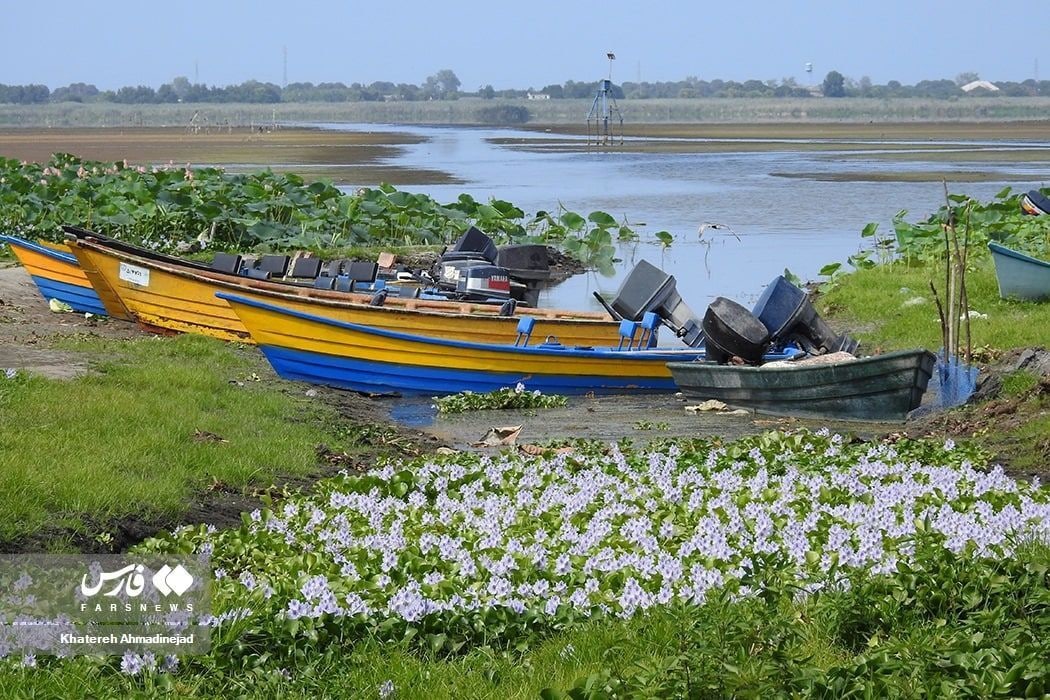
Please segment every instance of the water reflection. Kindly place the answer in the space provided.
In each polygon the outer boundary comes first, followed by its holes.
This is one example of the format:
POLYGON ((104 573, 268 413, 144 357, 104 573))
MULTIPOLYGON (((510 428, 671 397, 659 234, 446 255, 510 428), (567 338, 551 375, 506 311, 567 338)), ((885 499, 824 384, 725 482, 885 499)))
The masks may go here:
MULTIPOLYGON (((823 264, 844 260, 866 244, 859 233, 868 222, 878 222, 883 232, 890 232, 893 215, 902 209, 911 212, 913 220, 937 210, 945 199, 941 183, 831 181, 814 177, 780 177, 774 173, 832 175, 848 173, 914 170, 958 171, 978 169, 1003 174, 1000 181, 950 185, 951 191, 988 199, 1009 183, 1024 189, 1023 177, 1040 177, 1031 164, 883 160, 873 151, 796 151, 680 154, 526 152, 490 144, 487 138, 536 138, 538 134, 502 129, 357 125, 326 125, 332 128, 408 132, 424 136, 428 140, 407 147, 391 164, 409 168, 443 169, 466 184, 412 186, 413 191, 425 192, 440 201, 452 201, 463 191, 484 202, 490 198, 506 199, 532 214, 539 210, 556 211, 562 207, 585 214, 597 209, 628 220, 643 233, 643 242, 622 246, 615 276, 607 279, 594 274, 579 276, 546 291, 540 299, 546 305, 599 311, 591 291, 613 293, 635 260, 646 259, 676 276, 682 296, 699 312, 716 296, 725 296, 747 303, 755 299, 764 285, 787 268, 805 279, 814 279, 823 264), (739 238, 707 229, 701 242, 696 231, 703 221, 730 225, 739 238), (668 230, 676 240, 667 251, 652 240, 652 232, 668 230)), ((971 144, 958 143, 960 149, 1003 147, 1004 143, 971 144)))

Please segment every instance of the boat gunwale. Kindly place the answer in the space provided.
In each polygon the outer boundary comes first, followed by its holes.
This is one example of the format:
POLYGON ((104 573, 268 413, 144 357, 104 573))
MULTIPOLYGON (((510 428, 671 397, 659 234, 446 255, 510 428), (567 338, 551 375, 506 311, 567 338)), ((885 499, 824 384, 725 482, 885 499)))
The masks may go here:
MULTIPOLYGON (((292 309, 240 296, 218 292, 215 296, 230 303, 235 312, 238 304, 339 329, 406 342, 464 350, 487 351, 516 354, 614 359, 632 358, 654 362, 666 358, 703 356, 703 351, 691 348, 631 350, 601 347, 560 346, 556 347, 530 346, 520 346, 508 344, 482 343, 428 337, 394 331, 322 317, 292 309)), ((289 347, 268 343, 258 343, 278 347, 289 347)))
POLYGON ((808 374, 818 371, 826 371, 830 369, 845 366, 851 367, 867 365, 910 356, 917 356, 928 355, 931 360, 931 364, 936 361, 936 356, 928 350, 922 349, 909 349, 863 357, 858 357, 833 363, 817 364, 801 364, 793 367, 779 366, 771 367, 767 365, 754 366, 746 365, 723 365, 712 362, 676 362, 668 363, 671 370, 701 367, 706 370, 711 370, 721 373, 738 373, 749 374, 790 372, 794 376, 808 374))
POLYGON ((0 234, 0 240, 13 248, 18 246, 39 254, 44 255, 52 259, 74 265, 79 267, 77 259, 72 254, 44 246, 38 243, 6 234, 0 234))
POLYGON ((1033 257, 1002 245, 993 241, 989 241, 988 246, 993 255, 1000 255, 1004 257, 1023 262, 1034 264, 1042 268, 1050 269, 1050 262, 1033 257))

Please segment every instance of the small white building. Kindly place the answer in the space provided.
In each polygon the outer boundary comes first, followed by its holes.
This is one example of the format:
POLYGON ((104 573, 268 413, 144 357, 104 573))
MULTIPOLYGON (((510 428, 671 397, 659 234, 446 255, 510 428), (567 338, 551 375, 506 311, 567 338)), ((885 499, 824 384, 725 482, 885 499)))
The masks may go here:
POLYGON ((963 91, 968 93, 976 89, 983 89, 992 92, 998 92, 999 88, 991 82, 984 80, 975 80, 960 87, 963 91))
POLYGON ((537 93, 527 92, 527 100, 547 100, 551 99, 550 95, 543 92, 537 93))

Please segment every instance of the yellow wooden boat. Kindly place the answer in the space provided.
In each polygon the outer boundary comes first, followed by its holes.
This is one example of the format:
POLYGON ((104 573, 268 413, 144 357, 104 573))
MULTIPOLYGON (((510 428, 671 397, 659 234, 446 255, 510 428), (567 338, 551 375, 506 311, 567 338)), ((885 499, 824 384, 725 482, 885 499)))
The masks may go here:
POLYGON ((644 392, 671 392, 676 390, 667 363, 695 361, 704 357, 703 349, 644 349, 634 347, 638 324, 629 320, 615 325, 622 341, 614 347, 572 347, 550 342, 530 345, 529 318, 514 323, 522 328, 522 339, 514 343, 488 343, 419 335, 344 322, 237 295, 220 293, 232 306, 278 374, 285 378, 371 393, 433 396, 464 391, 487 392, 522 383, 526 389, 561 394, 644 392))
MULTIPOLYGON (((516 339, 518 316, 500 316, 498 307, 484 304, 389 297, 382 306, 371 306, 372 295, 327 291, 218 272, 196 264, 90 236, 69 239, 70 248, 111 316, 128 316, 150 328, 202 334, 226 340, 250 341, 250 333, 225 300, 216 297, 217 292, 231 293, 261 301, 274 302, 297 311, 321 315, 344 322, 433 337, 495 343, 512 343, 516 339)), ((545 309, 528 309, 527 314, 536 318, 535 336, 551 336, 564 344, 587 346, 617 344, 619 324, 603 314, 545 309)))
POLYGON ((57 299, 67 304, 76 311, 104 315, 106 310, 87 277, 81 269, 68 247, 46 242, 33 242, 12 236, 0 235, 0 243, 6 243, 27 272, 45 300, 57 299))

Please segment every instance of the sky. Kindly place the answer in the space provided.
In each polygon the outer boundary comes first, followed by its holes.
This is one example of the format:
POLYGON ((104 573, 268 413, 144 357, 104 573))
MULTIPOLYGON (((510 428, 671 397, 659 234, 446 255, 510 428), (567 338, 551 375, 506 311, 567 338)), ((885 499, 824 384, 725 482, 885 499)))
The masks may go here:
POLYGON ((1027 18, 1020 7, 973 0, 695 1, 623 0, 602 3, 546 0, 429 1, 243 0, 96 0, 0 0, 0 16, 4 25, 0 47, 0 85, 45 84, 51 89, 82 81, 106 90, 132 85, 160 86, 178 76, 213 86, 261 81, 370 83, 378 80, 418 84, 441 69, 453 69, 467 92, 489 84, 497 88, 536 88, 569 80, 589 81, 607 77, 611 65, 605 54, 613 51, 612 81, 672 81, 694 76, 706 80, 779 80, 792 77, 801 84, 818 84, 831 69, 857 81, 866 75, 875 84, 949 78, 969 71, 991 81, 1050 77, 1050 39, 1045 22, 1027 18))

